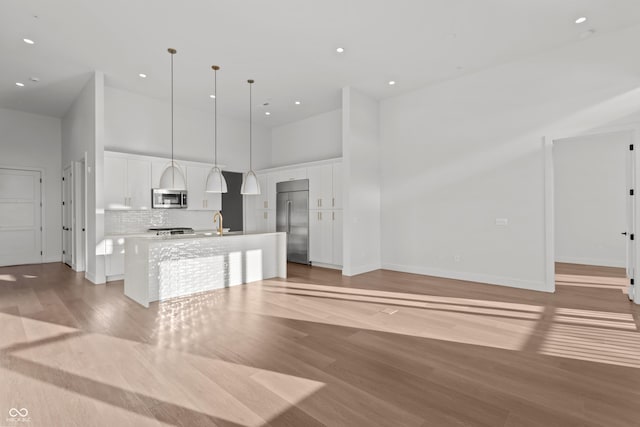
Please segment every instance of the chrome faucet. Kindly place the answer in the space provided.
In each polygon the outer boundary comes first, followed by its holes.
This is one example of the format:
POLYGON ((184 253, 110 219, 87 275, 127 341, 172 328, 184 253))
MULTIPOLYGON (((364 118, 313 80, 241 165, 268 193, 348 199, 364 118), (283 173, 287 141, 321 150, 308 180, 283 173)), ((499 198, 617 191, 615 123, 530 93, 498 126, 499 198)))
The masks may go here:
POLYGON ((218 229, 218 233, 221 237, 223 234, 223 217, 220 211, 216 211, 213 218, 213 222, 215 223, 217 218, 219 222, 217 223, 219 224, 218 229))

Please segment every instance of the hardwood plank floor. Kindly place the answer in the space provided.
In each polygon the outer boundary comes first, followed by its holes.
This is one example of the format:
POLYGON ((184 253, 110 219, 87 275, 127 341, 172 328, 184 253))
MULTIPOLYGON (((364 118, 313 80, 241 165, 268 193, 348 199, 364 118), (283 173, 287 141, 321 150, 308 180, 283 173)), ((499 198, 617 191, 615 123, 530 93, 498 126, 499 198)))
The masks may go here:
POLYGON ((623 270, 558 264, 555 295, 381 270, 347 279, 334 270, 290 264, 288 280, 269 280, 155 304, 146 310, 123 296, 122 281, 96 287, 60 263, 0 268, 0 426, 353 426, 490 426, 627 427, 640 425, 640 309, 627 300, 623 270), (26 417, 10 415, 11 408, 29 410, 26 417))

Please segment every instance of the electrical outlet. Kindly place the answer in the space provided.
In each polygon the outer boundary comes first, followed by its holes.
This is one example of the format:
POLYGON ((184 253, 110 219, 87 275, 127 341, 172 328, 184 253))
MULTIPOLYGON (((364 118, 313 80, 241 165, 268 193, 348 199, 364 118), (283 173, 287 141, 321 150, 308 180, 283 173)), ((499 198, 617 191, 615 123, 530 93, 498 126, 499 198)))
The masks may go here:
POLYGON ((508 226, 508 219, 506 218, 496 218, 495 221, 495 225, 498 226, 508 226))

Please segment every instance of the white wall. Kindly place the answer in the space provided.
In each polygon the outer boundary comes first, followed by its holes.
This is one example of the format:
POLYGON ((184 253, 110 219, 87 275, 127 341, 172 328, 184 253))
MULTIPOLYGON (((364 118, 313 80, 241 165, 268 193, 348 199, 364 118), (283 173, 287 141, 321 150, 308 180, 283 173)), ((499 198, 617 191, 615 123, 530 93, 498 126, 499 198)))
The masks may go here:
MULTIPOLYGON (((171 157, 170 103, 165 101, 106 86, 105 91, 105 149, 109 150, 163 157, 171 157)), ((174 118, 174 156, 178 159, 213 163, 213 113, 183 107, 175 105, 174 118)), ((240 172, 248 171, 249 163, 249 129, 248 122, 229 119, 218 115, 218 163, 225 165, 225 170, 240 172)), ((269 167, 271 162, 271 134, 269 129, 253 123, 253 170, 269 167)))
POLYGON ((636 26, 623 31, 578 42, 548 52, 391 98, 381 102, 382 214, 382 259, 384 268, 549 291, 553 290, 553 284, 545 283, 544 159, 541 138, 546 135, 574 135, 631 113, 639 106, 640 71, 631 60, 640 31, 636 26), (496 218, 507 218, 508 226, 496 226, 496 218))
POLYGON ((32 168, 44 170, 43 183, 43 207, 44 211, 43 222, 43 262, 61 262, 62 240, 61 228, 62 224, 60 203, 62 199, 61 192, 61 119, 4 109, 0 109, 0 166, 32 168))
POLYGON ((272 144, 271 165, 274 167, 342 157, 342 110, 336 110, 314 116, 292 123, 272 128, 271 138, 272 144))
POLYGON ((87 196, 86 200, 87 212, 86 232, 88 245, 88 257, 85 276, 94 283, 105 283, 104 262, 104 255, 100 244, 104 237, 103 173, 104 155, 104 74, 96 71, 91 77, 66 114, 62 121, 62 162, 66 165, 73 161, 80 161, 86 153, 86 178, 87 196))
POLYGON ((379 107, 378 102, 352 88, 343 88, 342 98, 343 102, 343 218, 344 222, 343 241, 343 274, 349 276, 381 268, 381 255, 380 171, 379 116, 379 107))
POLYGON ((626 205, 628 197, 626 179, 626 168, 628 147, 632 142, 632 134, 628 132, 616 132, 559 140, 555 141, 553 146, 555 197, 555 253, 556 261, 582 264, 619 267, 626 267, 626 238, 619 233, 626 230, 626 205))

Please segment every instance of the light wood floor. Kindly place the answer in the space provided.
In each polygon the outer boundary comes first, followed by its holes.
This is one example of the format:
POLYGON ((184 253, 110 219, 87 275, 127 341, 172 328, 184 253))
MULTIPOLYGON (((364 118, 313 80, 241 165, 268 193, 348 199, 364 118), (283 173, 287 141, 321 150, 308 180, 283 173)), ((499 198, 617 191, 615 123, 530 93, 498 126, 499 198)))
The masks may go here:
POLYGON ((623 292, 625 283, 620 270, 558 264, 557 293, 548 294, 386 271, 345 278, 335 271, 289 264, 289 280, 270 280, 161 303, 145 309, 124 297, 122 281, 96 287, 60 263, 0 268, 0 426, 264 426, 382 426, 627 427, 640 425, 640 311, 623 292), (29 410, 24 421, 9 417, 12 408, 29 410))

